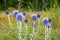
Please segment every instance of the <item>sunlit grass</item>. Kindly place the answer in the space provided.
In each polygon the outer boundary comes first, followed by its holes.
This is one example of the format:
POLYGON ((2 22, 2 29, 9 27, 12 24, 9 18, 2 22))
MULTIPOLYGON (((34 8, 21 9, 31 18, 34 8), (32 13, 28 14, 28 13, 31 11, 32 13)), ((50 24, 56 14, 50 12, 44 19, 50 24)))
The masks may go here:
MULTIPOLYGON (((41 18, 39 19, 39 22, 40 22, 40 30, 38 34, 39 35, 39 37, 41 37, 41 38, 36 37, 37 38, 36 40, 40 40, 41 39, 41 40, 44 40, 44 33, 43 33, 44 32, 44 28, 41 21, 42 21, 42 18, 44 18, 44 17, 49 17, 49 18, 52 18, 52 40, 59 40, 60 39, 60 34, 59 33, 60 33, 59 28, 60 28, 59 26, 60 26, 60 11, 58 9, 55 11, 52 10, 52 11, 47 11, 45 12, 45 11, 31 12, 31 11, 30 12, 26 12, 27 13, 26 18, 28 18, 29 19, 29 24, 28 24, 29 27, 28 29, 29 29, 29 34, 31 33, 32 29, 31 25, 33 21, 31 19, 30 16, 31 16, 31 14, 33 14, 33 13, 40 13, 42 15, 41 18)), ((9 15, 10 16, 11 21, 13 25, 13 28, 12 29, 8 21, 8 19, 7 17, 3 11, 2 14, 0 15, 0 40, 18 40, 18 36, 17 36, 18 31, 17 31, 16 25, 18 24, 16 23, 17 22, 16 19, 12 15, 9 15), (15 28, 13 29, 13 28, 15 28), (3 25, 4 24, 4 25, 3 25)), ((25 32, 25 26, 23 26, 23 28, 22 31, 24 31, 22 32, 22 36, 24 39, 25 33, 24 33, 25 32)), ((24 22, 22 21, 22 25, 24 25, 24 22)), ((37 26, 36 26, 35 31, 37 30, 37 26)), ((37 20, 36 20, 36 24, 37 24, 37 20)), ((30 35, 28 37, 30 37, 30 35)), ((27 40, 29 40, 28 38, 27 40)))

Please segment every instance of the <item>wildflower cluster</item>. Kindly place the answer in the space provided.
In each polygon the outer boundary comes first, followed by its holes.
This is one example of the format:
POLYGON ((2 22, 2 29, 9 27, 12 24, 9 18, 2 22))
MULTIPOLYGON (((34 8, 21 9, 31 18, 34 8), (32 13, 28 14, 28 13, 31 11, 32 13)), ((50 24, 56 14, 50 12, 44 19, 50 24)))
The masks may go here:
POLYGON ((51 25, 49 25, 51 23, 52 20, 51 20, 51 18, 44 18, 42 19, 42 23, 47 26, 48 28, 51 27, 51 25), (47 25, 48 25, 48 26, 47 25))

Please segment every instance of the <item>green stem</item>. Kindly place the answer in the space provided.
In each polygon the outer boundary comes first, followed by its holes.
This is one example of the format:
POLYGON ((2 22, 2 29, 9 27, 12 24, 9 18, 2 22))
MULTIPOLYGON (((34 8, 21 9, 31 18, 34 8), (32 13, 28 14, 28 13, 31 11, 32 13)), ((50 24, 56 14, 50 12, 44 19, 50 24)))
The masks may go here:
POLYGON ((18 34, 18 36, 19 40, 22 40, 21 37, 22 39, 21 34, 22 30, 21 29, 22 25, 21 22, 17 22, 18 34))
POLYGON ((47 27, 45 25, 45 40, 47 40, 47 27))
POLYGON ((51 28, 48 28, 46 25, 45 30, 45 40, 51 40, 51 28))
POLYGON ((28 34, 28 25, 26 23, 26 37, 28 34))
POLYGON ((35 22, 35 21, 33 23, 32 32, 32 36, 31 40, 35 40, 33 38, 35 35, 34 36, 35 32, 34 26, 35 22))
POLYGON ((40 29, 39 24, 39 19, 38 21, 38 25, 37 34, 39 31, 39 27, 40 29))

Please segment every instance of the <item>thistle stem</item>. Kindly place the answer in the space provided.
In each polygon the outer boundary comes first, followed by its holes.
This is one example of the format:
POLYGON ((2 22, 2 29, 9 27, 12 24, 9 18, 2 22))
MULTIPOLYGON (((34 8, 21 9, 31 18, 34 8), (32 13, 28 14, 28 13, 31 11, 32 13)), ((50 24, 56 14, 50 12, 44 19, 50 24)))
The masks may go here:
POLYGON ((45 40, 52 40, 50 39, 51 35, 50 37, 51 29, 50 27, 49 29, 47 25, 45 28, 45 40))
POLYGON ((22 40, 21 37, 22 39, 21 34, 22 30, 21 29, 22 25, 21 22, 17 22, 18 34, 18 36, 19 40, 22 40))
POLYGON ((35 22, 34 21, 33 26, 32 33, 34 34, 35 33, 34 26, 35 22))
MULTIPOLYGON (((47 40, 51 40, 51 28, 52 30, 51 26, 49 29, 48 27, 48 37, 49 39, 47 40)), ((51 24, 50 23, 50 25, 51 25, 51 24)))
POLYGON ((39 24, 39 19, 38 21, 38 25, 37 34, 39 31, 39 27, 40 29, 39 24))
POLYGON ((47 27, 45 25, 45 40, 47 40, 47 27))
MULTIPOLYGON (((34 37, 35 31, 34 26, 35 28, 34 24, 35 26, 35 20, 33 23, 32 33, 32 37, 34 37)), ((33 40, 33 38, 30 39, 33 40)))
POLYGON ((27 39, 28 31, 28 25, 26 23, 26 37, 27 39))

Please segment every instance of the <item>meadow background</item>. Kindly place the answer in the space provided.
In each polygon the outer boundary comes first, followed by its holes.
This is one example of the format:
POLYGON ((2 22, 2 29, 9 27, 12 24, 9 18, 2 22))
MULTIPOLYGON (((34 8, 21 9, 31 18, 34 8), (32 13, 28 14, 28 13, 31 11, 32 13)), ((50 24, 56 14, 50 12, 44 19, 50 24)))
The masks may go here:
MULTIPOLYGON (((42 21, 42 18, 44 18, 44 17, 49 17, 49 18, 52 18, 52 36, 51 37, 53 38, 51 40, 60 40, 60 0, 0 0, 0 40, 18 40, 18 36, 17 36, 16 19, 12 16, 12 12, 13 10, 18 9, 20 12, 26 12, 27 15, 26 15, 26 18, 28 18, 30 22, 29 23, 28 26, 29 26, 29 28, 30 29, 29 32, 31 32, 32 29, 31 29, 31 24, 32 22, 31 22, 31 19, 30 16, 31 16, 31 14, 33 14, 33 13, 40 13, 42 16, 39 21, 41 23, 40 26, 42 28, 43 26, 41 21, 42 21), (9 10, 10 11, 10 14, 8 15, 10 18, 12 22, 13 25, 13 27, 11 27, 10 23, 8 21, 7 15, 5 14, 6 10, 9 10)), ((43 34, 44 30, 43 29, 40 29, 40 31, 38 35, 41 36, 41 40, 43 40, 44 39, 44 37, 42 37, 42 36, 44 36, 44 33, 43 34)), ((24 34, 24 30, 23 30, 23 33, 22 36, 26 35, 24 34)), ((36 20, 36 25, 38 20, 36 20)), ((25 24, 22 21, 23 25, 25 24)), ((40 39, 36 39, 36 40, 40 40, 40 39)), ((23 28, 24 29, 24 28, 23 28)), ((29 40, 29 39, 28 39, 29 40)))

